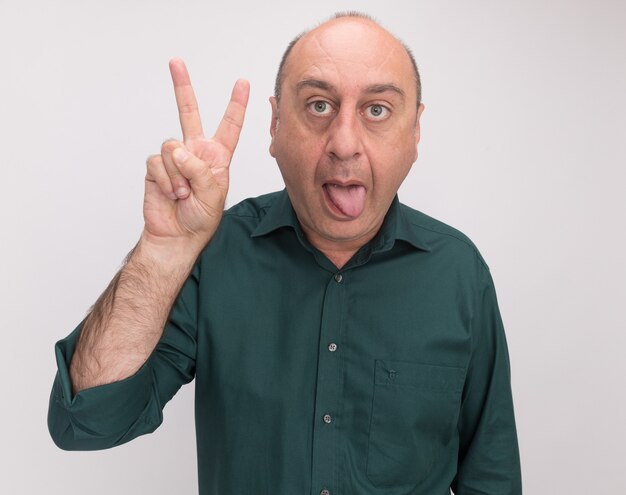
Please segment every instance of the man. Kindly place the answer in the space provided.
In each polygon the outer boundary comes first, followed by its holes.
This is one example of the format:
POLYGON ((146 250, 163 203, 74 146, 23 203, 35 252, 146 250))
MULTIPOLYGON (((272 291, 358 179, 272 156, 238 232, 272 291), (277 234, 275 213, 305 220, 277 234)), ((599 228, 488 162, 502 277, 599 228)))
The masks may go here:
POLYGON ((205 494, 448 494, 521 494, 519 464, 506 344, 491 276, 477 249, 463 234, 398 202, 396 193, 417 157, 422 110, 419 75, 409 52, 396 38, 368 18, 353 14, 336 17, 296 39, 287 50, 279 71, 272 107, 270 154, 277 159, 287 190, 248 200, 223 213, 228 183, 228 169, 244 118, 249 84, 239 80, 214 138, 205 140, 188 74, 181 60, 170 63, 184 140, 163 143, 160 154, 148 159, 144 207, 145 228, 138 244, 83 323, 55 348, 59 367, 50 402, 49 427, 56 444, 65 449, 94 449, 112 447, 158 428, 164 407, 181 385, 196 378, 196 420, 200 493, 205 494))

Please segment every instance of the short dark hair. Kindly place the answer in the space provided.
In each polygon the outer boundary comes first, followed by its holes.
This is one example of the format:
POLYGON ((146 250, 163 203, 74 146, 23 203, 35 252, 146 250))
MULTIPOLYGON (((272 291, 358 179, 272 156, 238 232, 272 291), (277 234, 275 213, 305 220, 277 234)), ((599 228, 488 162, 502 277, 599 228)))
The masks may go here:
MULTIPOLYGON (((306 30, 291 40, 282 56, 275 81, 274 91, 274 95, 277 101, 280 101, 281 93, 281 89, 284 77, 284 67, 291 52, 294 47, 310 30, 306 30)), ((404 43, 398 39, 408 55, 412 65, 416 84, 417 106, 421 104, 421 81, 418 67, 411 49, 404 43)), ((356 11, 347 11, 345 12, 339 12, 335 14, 325 22, 335 19, 347 17, 358 18, 368 20, 381 27, 380 23, 370 16, 364 13, 356 11)))

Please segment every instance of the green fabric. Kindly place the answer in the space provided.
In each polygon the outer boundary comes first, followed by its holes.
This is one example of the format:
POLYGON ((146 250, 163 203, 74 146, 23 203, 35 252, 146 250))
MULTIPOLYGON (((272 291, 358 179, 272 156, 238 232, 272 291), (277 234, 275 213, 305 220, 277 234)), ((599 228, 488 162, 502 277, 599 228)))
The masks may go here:
POLYGON ((56 345, 58 369, 50 400, 49 428, 54 441, 63 449, 86 450, 108 448, 154 430, 162 421, 162 408, 182 385, 195 378, 199 485, 202 495, 316 494, 327 488, 331 495, 404 494, 445 495, 452 488, 457 495, 521 494, 520 470, 506 342, 490 271, 473 243, 459 231, 399 203, 396 197, 379 234, 339 270, 304 238, 285 190, 242 202, 226 212, 216 235, 200 256, 171 313, 165 332, 154 353, 137 373, 123 381, 86 390, 73 397, 67 369, 80 327, 56 345))

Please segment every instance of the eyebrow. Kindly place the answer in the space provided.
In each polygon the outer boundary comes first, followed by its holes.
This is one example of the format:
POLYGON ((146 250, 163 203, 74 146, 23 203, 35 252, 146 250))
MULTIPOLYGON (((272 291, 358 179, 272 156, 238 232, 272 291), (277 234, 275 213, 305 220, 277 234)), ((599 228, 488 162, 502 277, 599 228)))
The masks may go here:
POLYGON ((404 100, 405 93, 402 89, 397 86, 393 84, 376 84, 378 85, 373 85, 366 88, 366 92, 375 94, 384 93, 390 91, 394 92, 401 96, 404 100))
MULTIPOLYGON (((335 87, 331 84, 322 80, 308 78, 302 80, 297 83, 296 88, 297 92, 299 92, 305 88, 314 88, 336 93, 335 87)), ((379 94, 391 91, 399 95, 404 99, 405 97, 405 92, 400 88, 393 84, 390 83, 386 84, 376 84, 365 88, 365 93, 379 94)))
POLYGON ((324 81, 315 79, 303 79, 297 83, 296 88, 297 92, 299 92, 303 89, 309 87, 320 89, 328 91, 333 91, 336 89, 332 85, 324 81))

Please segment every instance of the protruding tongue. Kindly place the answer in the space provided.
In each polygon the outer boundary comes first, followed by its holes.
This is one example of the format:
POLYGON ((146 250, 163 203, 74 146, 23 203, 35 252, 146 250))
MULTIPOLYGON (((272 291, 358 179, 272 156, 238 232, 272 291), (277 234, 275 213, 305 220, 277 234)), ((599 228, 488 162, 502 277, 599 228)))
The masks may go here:
POLYGON ((346 216, 354 218, 358 217, 362 212, 364 208, 365 198, 365 187, 358 185, 342 186, 330 184, 326 184, 325 188, 333 204, 346 216))

